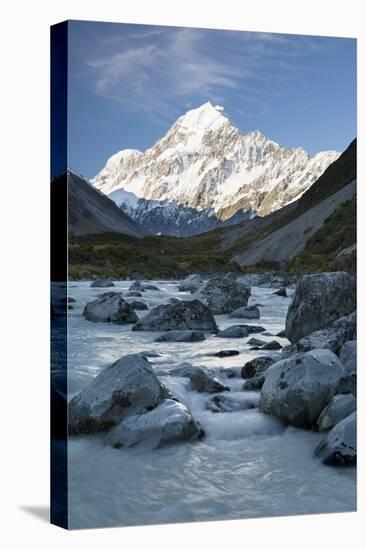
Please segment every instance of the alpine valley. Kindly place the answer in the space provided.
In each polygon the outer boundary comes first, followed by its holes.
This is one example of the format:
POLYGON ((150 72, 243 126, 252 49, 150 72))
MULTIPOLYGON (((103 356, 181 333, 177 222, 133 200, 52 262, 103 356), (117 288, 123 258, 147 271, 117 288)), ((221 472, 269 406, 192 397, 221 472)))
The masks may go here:
POLYGON ((126 215, 152 235, 189 236, 206 232, 216 228, 239 223, 257 216, 262 217, 278 210, 300 198, 341 154, 336 151, 319 152, 313 158, 302 148, 283 148, 257 130, 243 135, 231 122, 221 106, 213 106, 208 102, 178 118, 165 135, 150 148, 143 152, 132 149, 122 150, 110 157, 105 166, 91 181, 94 186, 114 201, 126 215))

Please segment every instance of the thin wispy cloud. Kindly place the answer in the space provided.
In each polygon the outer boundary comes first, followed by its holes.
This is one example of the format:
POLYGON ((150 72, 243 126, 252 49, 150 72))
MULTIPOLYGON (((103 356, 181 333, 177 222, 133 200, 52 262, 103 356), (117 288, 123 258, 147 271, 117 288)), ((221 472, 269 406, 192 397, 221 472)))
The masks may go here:
MULTIPOLYGON (((153 117, 164 120, 177 114, 183 99, 185 103, 192 102, 193 97, 195 105, 207 100, 224 102, 226 91, 239 90, 245 100, 257 103, 261 101, 255 88, 256 81, 291 77, 299 67, 298 59, 305 53, 300 41, 296 42, 287 36, 264 33, 252 33, 182 28, 142 29, 138 31, 102 38, 99 44, 98 53, 85 59, 85 65, 95 93, 106 99, 124 104, 130 110, 145 110, 153 117), (264 68, 277 56, 277 72, 272 74, 264 68), (230 35, 231 41, 222 40, 230 35)), ((264 102, 260 111, 268 110, 264 102)))

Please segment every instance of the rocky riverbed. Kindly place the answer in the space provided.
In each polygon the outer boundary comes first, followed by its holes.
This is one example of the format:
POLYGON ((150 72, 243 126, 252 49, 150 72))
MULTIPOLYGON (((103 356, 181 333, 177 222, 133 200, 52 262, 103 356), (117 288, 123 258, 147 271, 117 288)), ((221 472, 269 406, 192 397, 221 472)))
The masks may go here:
MULTIPOLYGON (((77 528, 314 513, 351 511, 356 509, 356 473, 354 467, 338 468, 327 466, 322 461, 327 452, 325 436, 333 432, 315 431, 318 411, 313 412, 313 403, 300 414, 284 415, 273 388, 283 370, 284 385, 282 399, 291 401, 291 391, 299 380, 294 368, 288 376, 286 369, 308 337, 299 331, 299 314, 293 311, 297 340, 290 342, 284 335, 287 312, 295 290, 294 285, 275 295, 282 281, 271 286, 251 286, 250 295, 241 287, 201 280, 197 277, 188 281, 142 281, 131 285, 131 281, 114 281, 113 286, 104 281, 100 286, 89 281, 69 283, 68 292, 70 300, 68 342, 68 392, 73 425, 68 447, 69 504, 70 528, 77 528), (258 357, 271 357, 276 364, 267 377, 270 360, 259 365, 247 363, 258 357), (181 305, 186 301, 193 302, 188 308, 181 305), (137 300, 140 304, 139 310, 132 307, 137 300), (135 403, 143 404, 141 411, 135 403), (134 401, 136 395, 144 398, 134 401)), ((341 360, 329 350, 305 358, 303 372, 311 372, 321 362, 326 363, 321 402, 316 401, 320 412, 329 404, 321 420, 321 430, 331 428, 332 419, 352 415, 354 405, 349 391, 344 392, 348 397, 331 404, 333 387, 344 372, 344 364, 349 363, 348 374, 352 373, 353 345, 346 345, 341 360)), ((332 337, 341 347, 343 339, 352 340, 347 319, 332 337)), ((334 317, 347 317, 348 309, 343 309, 334 317)), ((314 341, 324 340, 324 327, 314 341)), ((342 433, 350 433, 350 426, 341 426, 342 433)), ((319 291, 324 294, 324 283, 318 283, 319 291)), ((313 353, 307 339, 307 353, 313 353)))

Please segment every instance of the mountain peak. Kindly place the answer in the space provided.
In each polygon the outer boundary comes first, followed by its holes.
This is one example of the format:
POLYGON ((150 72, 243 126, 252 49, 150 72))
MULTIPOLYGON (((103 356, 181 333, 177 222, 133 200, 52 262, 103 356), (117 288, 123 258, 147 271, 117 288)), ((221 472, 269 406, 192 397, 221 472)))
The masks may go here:
POLYGON ((215 130, 229 121, 222 106, 217 105, 213 106, 211 102, 206 102, 206 103, 196 108, 189 110, 182 116, 177 121, 180 127, 196 133, 201 131, 205 131, 208 129, 215 130))

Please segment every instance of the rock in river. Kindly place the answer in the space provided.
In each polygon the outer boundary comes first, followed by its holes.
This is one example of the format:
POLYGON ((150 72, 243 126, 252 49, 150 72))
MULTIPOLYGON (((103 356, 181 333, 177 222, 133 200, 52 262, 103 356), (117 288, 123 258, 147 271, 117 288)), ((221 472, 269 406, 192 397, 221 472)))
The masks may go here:
POLYGON ((131 330, 154 331, 187 330, 200 330, 213 332, 217 332, 217 326, 212 312, 208 307, 197 300, 189 301, 175 300, 167 304, 158 306, 154 308, 144 317, 137 322, 131 330))
POLYGON ((352 394, 348 393, 349 394, 341 394, 335 395, 321 413, 317 421, 318 428, 320 431, 324 430, 328 430, 332 428, 342 420, 351 414, 356 410, 356 398, 352 394))
POLYGON ((322 461, 326 464, 336 466, 344 466, 356 464, 357 458, 357 413, 355 412, 350 415, 338 423, 325 437, 320 443, 315 450, 315 455, 321 458, 322 461))
POLYGON ((242 367, 241 374, 242 378, 246 379, 261 376, 263 376, 271 365, 275 362, 273 358, 266 356, 258 357, 253 359, 249 361, 242 367))
POLYGON ((197 274, 192 274, 188 276, 179 284, 178 290, 182 292, 187 291, 194 292, 200 288, 203 284, 203 279, 201 275, 197 274))
POLYGON ((277 417, 291 425, 309 428, 313 426, 321 412, 336 392, 337 386, 344 371, 338 357, 329 350, 314 350, 306 353, 298 354, 292 357, 275 362, 267 371, 261 393, 260 407, 261 411, 277 417))
POLYGON ((89 433, 106 430, 120 422, 124 417, 143 413, 153 409, 165 398, 170 397, 170 393, 159 380, 154 372, 152 367, 146 358, 139 354, 134 354, 125 356, 100 372, 81 392, 70 401, 68 409, 69 434, 74 435, 82 433, 89 433))
POLYGON ((95 322, 110 322, 120 324, 134 323, 139 319, 132 308, 122 297, 121 293, 115 292, 108 292, 102 294, 97 298, 91 302, 87 303, 82 314, 87 320, 95 322))
POLYGON ((222 314, 229 313, 236 309, 247 305, 251 292, 250 288, 249 288, 239 281, 219 277, 215 277, 208 280, 204 286, 196 293, 196 297, 208 305, 212 310, 214 314, 222 314))
POLYGON ((224 391, 229 391, 229 388, 223 385, 215 376, 211 370, 203 366, 195 366, 189 363, 184 363, 170 371, 171 376, 172 375, 190 378, 192 387, 195 390, 199 392, 218 393, 224 391))
POLYGON ((229 317, 232 318, 255 319, 259 319, 260 317, 260 311, 258 307, 256 306, 248 306, 246 307, 241 307, 236 309, 230 313, 229 312, 229 317))
POLYGON ((234 326, 227 327, 227 328, 220 331, 216 334, 216 337, 225 338, 242 338, 248 336, 248 332, 244 326, 238 325, 232 325, 234 326))
POLYGON ((203 333, 199 331, 185 330, 174 330, 165 333, 158 337, 154 342, 197 342, 205 340, 205 337, 203 333))
POLYGON ((129 302, 129 306, 130 305, 132 309, 137 310, 148 310, 148 306, 143 302, 138 300, 134 300, 134 301, 129 302))
POLYGON ((293 343, 310 334, 318 330, 328 327, 337 319, 353 312, 356 307, 356 285, 355 278, 352 274, 344 272, 335 272, 333 273, 322 273, 307 275, 301 277, 288 310, 286 321, 286 334, 289 340, 293 343))
POLYGON ((93 288, 100 288, 113 287, 115 286, 112 280, 108 278, 101 278, 92 282, 90 286, 93 288))
POLYGON ((203 435, 201 427, 195 420, 189 410, 181 403, 171 399, 164 399, 157 407, 150 411, 143 414, 130 416, 122 421, 120 424, 111 430, 107 437, 107 443, 115 448, 130 447, 142 442, 147 442, 149 446, 155 448, 168 443, 175 443, 194 439, 203 435))

